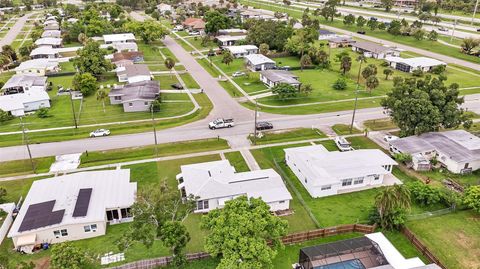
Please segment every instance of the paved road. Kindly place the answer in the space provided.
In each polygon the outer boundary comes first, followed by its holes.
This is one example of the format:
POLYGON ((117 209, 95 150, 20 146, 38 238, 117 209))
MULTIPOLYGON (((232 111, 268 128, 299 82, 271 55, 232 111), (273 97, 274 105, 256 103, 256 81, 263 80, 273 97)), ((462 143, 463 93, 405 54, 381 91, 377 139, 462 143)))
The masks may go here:
MULTIPOLYGON (((333 27, 324 25, 322 25, 323 28, 328 30, 358 38, 378 43, 382 44, 396 47, 419 54, 429 57, 438 59, 445 62, 449 64, 454 64, 459 65, 470 68, 475 70, 480 71, 480 64, 478 64, 456 58, 436 53, 410 46, 404 45, 397 43, 381 39, 366 35, 363 35, 352 32, 338 28, 333 27)), ((261 3, 265 5, 271 5, 263 1, 260 0, 261 3)), ((277 5, 273 5, 271 6, 278 7, 277 5)), ((289 10, 295 10, 294 8, 289 10)))
MULTIPOLYGON (((214 109, 206 119, 175 128, 158 131, 156 135, 159 143, 165 143, 219 137, 229 140, 232 146, 243 147, 242 143, 237 143, 244 141, 247 135, 253 131, 253 124, 254 112, 243 107, 230 97, 217 81, 196 62, 194 58, 171 38, 166 38, 164 43, 173 53, 197 81, 214 104, 214 109), (236 127, 213 131, 208 129, 207 122, 211 119, 223 116, 233 116, 236 121, 236 127)), ((40 157, 88 151, 96 151, 148 145, 154 144, 153 132, 123 135, 49 143, 31 145, 32 157, 40 157)), ((260 113, 259 120, 267 120, 272 122, 276 129, 280 129, 304 127, 308 128, 313 127, 322 129, 338 123, 349 124, 351 120, 352 111, 342 111, 312 115, 303 115, 295 116, 260 113)), ((0 154, 0 161, 24 159, 29 158, 25 146, 1 147, 0 154)), ((382 108, 358 109, 355 120, 360 123, 366 120, 386 117, 382 108)), ((480 113, 480 94, 466 96, 466 107, 473 111, 480 113)))
POLYGON ((16 38, 19 33, 20 33, 26 22, 34 13, 29 13, 24 16, 19 18, 16 22, 10 29, 6 35, 0 40, 0 50, 1 52, 1 47, 5 45, 10 45, 16 38))

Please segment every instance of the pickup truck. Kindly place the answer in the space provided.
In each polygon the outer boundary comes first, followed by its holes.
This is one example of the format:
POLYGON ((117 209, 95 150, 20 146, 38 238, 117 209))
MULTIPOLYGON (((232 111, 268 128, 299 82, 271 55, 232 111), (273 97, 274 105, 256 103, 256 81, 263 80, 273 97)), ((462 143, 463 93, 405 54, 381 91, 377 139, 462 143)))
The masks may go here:
POLYGON ((213 130, 215 129, 224 128, 229 128, 234 126, 234 120, 230 118, 227 119, 223 118, 219 118, 209 123, 209 128, 213 130))
POLYGON ((338 148, 341 152, 348 151, 354 150, 353 149, 351 146, 350 142, 349 142, 344 138, 345 137, 339 136, 335 138, 335 143, 338 148))

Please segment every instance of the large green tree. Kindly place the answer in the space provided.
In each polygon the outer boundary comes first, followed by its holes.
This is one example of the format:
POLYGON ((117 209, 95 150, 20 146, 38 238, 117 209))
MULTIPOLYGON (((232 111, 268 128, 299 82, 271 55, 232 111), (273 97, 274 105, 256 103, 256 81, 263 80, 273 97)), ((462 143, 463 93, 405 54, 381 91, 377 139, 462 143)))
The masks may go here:
POLYGON ((83 48, 77 51, 77 57, 73 59, 73 63, 75 68, 81 73, 90 73, 95 76, 100 75, 113 69, 113 65, 109 59, 108 61, 105 57, 107 54, 106 50, 100 48, 99 44, 92 40, 88 40, 83 48))
POLYGON ((381 0, 382 7, 384 7, 387 12, 391 10, 395 2, 395 0, 381 0))
POLYGON ((474 209, 476 212, 480 213, 480 186, 476 185, 478 186, 472 186, 468 188, 465 192, 464 198, 463 200, 464 204, 470 208, 474 209))
POLYGON ((340 1, 341 0, 328 0, 324 5, 324 6, 321 10, 321 15, 327 20, 333 21, 334 17, 337 15, 337 11, 336 7, 339 5, 340 1))
POLYGON ((75 91, 80 91, 83 95, 88 96, 92 94, 98 89, 97 80, 92 74, 88 73, 77 73, 74 77, 72 82, 72 86, 75 91))
POLYGON ((382 105, 388 112, 393 121, 400 129, 400 136, 418 135, 426 132, 437 131, 441 128, 455 128, 463 124, 464 127, 469 128, 472 122, 465 113, 464 109, 460 107, 464 102, 464 98, 459 96, 458 84, 454 83, 447 87, 444 84, 445 77, 433 78, 428 74, 424 80, 417 80, 413 78, 407 79, 395 78, 393 91, 387 93, 387 97, 382 100, 382 105))
POLYGON ((228 269, 245 268, 254 269, 273 268, 272 261, 277 253, 276 248, 282 245, 280 238, 287 234, 288 223, 276 216, 272 215, 267 204, 262 199, 241 197, 228 201, 223 209, 215 209, 211 211, 206 215, 202 217, 201 227, 210 231, 205 241, 205 250, 215 257, 222 257, 216 269, 228 269), (272 241, 272 247, 267 243, 272 241))
POLYGON ((53 269, 79 269, 88 268, 91 264, 91 260, 85 251, 73 245, 72 243, 67 242, 63 243, 54 244, 51 250, 51 254, 50 265, 53 269))
POLYGON ((285 100, 296 97, 298 93, 298 89, 293 86, 287 83, 280 83, 272 87, 272 93, 276 94, 279 99, 281 100, 285 100))
POLYGON ((153 42, 153 41, 162 39, 169 33, 162 25, 157 22, 153 20, 147 20, 143 22, 139 22, 133 21, 126 23, 124 27, 128 31, 132 32, 143 40, 146 44, 153 42))
POLYGON ((232 24, 231 20, 224 14, 216 10, 214 10, 206 13, 205 18, 206 23, 205 24, 205 32, 211 35, 217 35, 219 30, 224 29, 230 28, 232 24))
POLYGON ((406 186, 402 185, 394 185, 383 188, 376 196, 375 199, 375 206, 378 213, 379 219, 379 224, 382 228, 389 229, 397 228, 403 224, 401 215, 410 209, 411 204, 410 191, 406 186))
POLYGON ((248 31, 247 38, 247 42, 259 46, 263 43, 267 44, 271 50, 276 50, 283 51, 285 45, 288 38, 292 36, 293 32, 293 28, 285 22, 269 20, 250 20, 245 23, 250 25, 248 31))

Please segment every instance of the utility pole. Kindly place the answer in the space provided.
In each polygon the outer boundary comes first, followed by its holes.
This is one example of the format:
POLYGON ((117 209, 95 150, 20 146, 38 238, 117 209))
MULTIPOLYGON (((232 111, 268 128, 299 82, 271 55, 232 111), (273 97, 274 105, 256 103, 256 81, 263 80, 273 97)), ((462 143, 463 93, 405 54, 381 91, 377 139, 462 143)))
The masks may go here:
POLYGON ((257 133, 257 121, 258 105, 256 98, 255 101, 255 108, 254 125, 254 145, 256 145, 257 133))
POLYGON ((355 118, 355 117, 357 106, 359 86, 359 84, 357 84, 357 87, 355 93, 355 97, 354 108, 353 112, 352 119, 350 127, 350 133, 354 132, 353 131, 353 126, 355 118))
POLYGON ((72 94, 71 90, 69 91, 70 95, 71 104, 73 116, 74 121, 75 129, 79 129, 78 128, 75 112, 74 104, 72 96, 72 94))
POLYGON ((475 24, 474 23, 474 21, 476 14, 479 2, 479 0, 477 0, 474 8, 473 17, 472 15, 471 25, 475 24))
POLYGON ((451 43, 453 40, 454 34, 456 27, 457 23, 457 19, 455 19, 454 22, 453 28, 450 41, 451 43))
POLYGON ((158 156, 158 149, 157 145, 158 145, 156 134, 156 129, 154 115, 153 109, 153 105, 151 105, 150 110, 151 110, 151 114, 153 130, 155 146, 155 154, 157 158, 158 156))
POLYGON ((22 132, 27 149, 29 156, 30 162, 32 167, 32 171, 35 173, 36 173, 35 164, 34 164, 31 152, 29 145, 29 142, 27 134, 25 131, 25 129, 23 121, 23 117, 20 117, 21 126, 22 128, 22 132))

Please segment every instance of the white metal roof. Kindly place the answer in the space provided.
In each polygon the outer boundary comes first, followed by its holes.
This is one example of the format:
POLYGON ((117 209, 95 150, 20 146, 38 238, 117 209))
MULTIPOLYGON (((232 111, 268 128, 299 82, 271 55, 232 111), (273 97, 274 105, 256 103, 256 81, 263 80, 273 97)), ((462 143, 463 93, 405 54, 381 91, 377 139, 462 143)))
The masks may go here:
POLYGON ((31 51, 30 56, 43 55, 53 55, 57 54, 57 51, 53 48, 50 46, 44 46, 36 48, 31 51))
POLYGON ((11 77, 4 85, 1 89, 6 89, 14 87, 27 87, 38 86, 42 86, 46 85, 47 77, 28 74, 16 74, 11 77))
POLYGON ((105 42, 123 42, 127 40, 135 40, 135 37, 133 33, 123 33, 119 34, 113 34, 103 35, 103 38, 105 42))
POLYGON ((43 37, 39 39, 38 38, 35 42, 35 45, 39 46, 44 45, 52 45, 57 46, 61 45, 62 41, 62 39, 61 38, 49 37, 43 37))
POLYGON ((182 175, 186 192, 200 197, 200 199, 207 199, 246 195, 249 197, 262 198, 266 203, 287 200, 291 200, 292 198, 279 174, 272 169, 250 171, 250 172, 235 173, 234 169, 226 159, 221 161, 217 161, 181 166, 182 175))
POLYGON ((28 60, 24 62, 22 62, 19 66, 15 68, 15 71, 18 71, 31 69, 35 68, 36 69, 52 69, 58 66, 59 65, 57 61, 50 59, 31 59, 33 60, 28 60))
POLYGON ((227 50, 228 50, 233 54, 246 53, 250 50, 258 50, 258 47, 254 45, 239 45, 237 46, 227 46, 223 48, 227 50))
POLYGON ((442 65, 447 65, 446 63, 432 58, 424 57, 405 58, 399 57, 386 57, 385 60, 389 62, 401 63, 405 64, 414 68, 423 67, 432 67, 442 65))
POLYGON ((244 40, 246 39, 246 35, 220 35, 216 37, 217 40, 221 42, 233 41, 244 40))
POLYGON ((417 257, 409 259, 406 259, 391 243, 381 232, 377 232, 379 233, 375 233, 364 235, 369 239, 378 244, 384 256, 387 260, 390 265, 395 269, 406 269, 421 268, 425 266, 421 259, 417 257))
POLYGON ((303 169, 302 173, 306 175, 313 183, 313 185, 319 186, 327 184, 331 184, 340 183, 342 179, 361 177, 374 174, 389 174, 381 165, 396 165, 397 163, 387 155, 380 150, 376 149, 366 149, 343 152, 335 151, 329 151, 322 145, 309 146, 290 148, 283 150, 297 163, 301 162, 307 169, 303 169))
POLYGON ((258 65, 268 63, 274 63, 276 62, 267 57, 261 54, 249 54, 251 55, 246 55, 245 58, 248 61, 252 64, 254 65, 258 65))
POLYGON ((136 43, 132 42, 126 42, 124 43, 118 43, 106 44, 102 44, 101 43, 100 48, 108 49, 106 48, 112 47, 118 51, 120 52, 125 50, 132 51, 138 51, 138 46, 136 43))
POLYGON ((47 92, 43 90, 31 90, 24 93, 20 93, 7 95, 0 95, 0 108, 4 111, 24 110, 24 104, 26 104, 41 101, 50 100, 49 96, 47 92))
POLYGON ((116 170, 90 171, 71 174, 45 179, 34 181, 14 222, 7 237, 11 237, 66 225, 97 222, 103 222, 106 218, 106 209, 113 208, 125 208, 130 206, 134 203, 137 186, 137 182, 130 182, 130 169, 118 169, 116 170), (47 201, 56 200, 52 211, 65 210, 61 223, 32 230, 22 232, 18 232, 20 226, 30 205, 46 202, 47 201), (76 203, 79 190, 86 188, 92 188, 92 191, 86 216, 82 217, 74 217, 72 216, 76 203))
POLYGON ((61 37, 61 31, 59 30, 47 30, 43 32, 41 37, 43 38, 46 37, 59 37, 57 38, 61 37))

